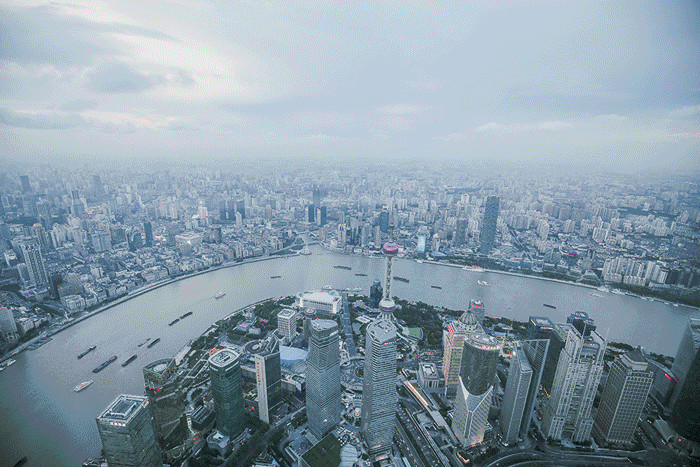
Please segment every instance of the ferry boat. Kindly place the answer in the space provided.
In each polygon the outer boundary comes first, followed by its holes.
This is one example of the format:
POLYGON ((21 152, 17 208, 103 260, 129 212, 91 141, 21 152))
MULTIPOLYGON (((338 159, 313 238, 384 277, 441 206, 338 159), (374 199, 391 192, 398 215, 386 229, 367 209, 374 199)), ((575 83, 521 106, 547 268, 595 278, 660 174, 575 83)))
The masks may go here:
POLYGON ((86 381, 76 386, 74 389, 75 392, 79 392, 85 389, 93 383, 93 380, 88 380, 90 381, 86 381))
POLYGON ((366 275, 368 274, 360 273, 355 273, 355 276, 364 277, 368 276, 366 275))
POLYGON ((282 277, 279 275, 274 275, 269 278, 274 279, 278 279, 282 277))
POLYGON ((125 367, 135 360, 137 357, 137 355, 133 355, 130 357, 124 362, 123 362, 121 366, 124 367, 125 367))
POLYGON ((5 362, 5 367, 8 367, 16 363, 16 360, 12 359, 10 359, 5 362))
POLYGON ((181 320, 179 319, 181 318, 176 318, 176 319, 172 321, 167 325, 172 326, 181 320))
POLYGON ((180 319, 183 319, 193 314, 193 312, 189 311, 191 312, 188 312, 180 316, 180 319))
POLYGON ((142 342, 139 344, 138 343, 138 347, 141 347, 147 343, 150 339, 151 338, 148 338, 146 339, 142 342))
POLYGON ((96 349, 96 346, 92 346, 77 356, 78 360, 82 358, 92 351, 96 349))
POLYGON ((485 269, 480 267, 470 266, 465 266, 461 269, 466 270, 473 272, 485 272, 485 269))
POLYGON ((488 286, 489 285, 488 282, 480 280, 477 281, 478 285, 484 286, 488 286))
POLYGON ((219 291, 219 292, 215 294, 214 298, 217 299, 224 297, 226 294, 225 292, 219 291))
POLYGON ((300 252, 301 255, 310 255, 312 254, 309 248, 308 249, 308 245, 305 245, 303 249, 300 252))
POLYGON ((589 295, 596 297, 602 297, 602 295, 594 292, 590 292, 592 293, 589 293, 589 295))
POLYGON ((431 288, 438 289, 442 289, 442 287, 440 286, 435 285, 431 285, 431 288))
POLYGON ((547 305, 546 303, 542 305, 545 307, 552 308, 552 309, 556 309, 556 306, 555 306, 548 304, 547 305))
POLYGON ((98 373, 110 364, 114 362, 117 358, 117 356, 112 356, 110 359, 104 362, 94 369, 91 371, 94 373, 98 373))
POLYGON ((158 338, 156 339, 147 345, 147 348, 151 348, 152 347, 159 342, 160 342, 160 338, 158 338))
POLYGON ((338 269, 351 270, 352 268, 348 266, 340 265, 334 265, 334 268, 338 269))
POLYGON ((409 279, 402 277, 397 276, 393 276, 393 279, 402 282, 409 283, 409 279))

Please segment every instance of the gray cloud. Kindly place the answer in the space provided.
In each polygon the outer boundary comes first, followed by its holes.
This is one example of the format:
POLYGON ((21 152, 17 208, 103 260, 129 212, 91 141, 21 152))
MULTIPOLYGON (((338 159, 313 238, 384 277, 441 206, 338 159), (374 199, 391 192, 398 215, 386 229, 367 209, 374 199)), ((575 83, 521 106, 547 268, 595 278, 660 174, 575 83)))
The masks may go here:
POLYGON ((151 75, 138 72, 128 65, 123 63, 110 63, 99 66, 88 78, 87 84, 89 89, 99 92, 112 93, 135 93, 144 91, 165 82, 163 76, 151 75))
POLYGON ((76 99, 64 103, 59 106, 59 110, 70 112, 77 112, 90 109, 97 107, 98 103, 96 100, 86 99, 76 99))
POLYGON ((87 123, 80 115, 72 113, 65 114, 51 113, 34 114, 23 112, 17 112, 6 109, 0 109, 0 122, 8 126, 30 129, 44 130, 67 129, 85 125, 87 123))

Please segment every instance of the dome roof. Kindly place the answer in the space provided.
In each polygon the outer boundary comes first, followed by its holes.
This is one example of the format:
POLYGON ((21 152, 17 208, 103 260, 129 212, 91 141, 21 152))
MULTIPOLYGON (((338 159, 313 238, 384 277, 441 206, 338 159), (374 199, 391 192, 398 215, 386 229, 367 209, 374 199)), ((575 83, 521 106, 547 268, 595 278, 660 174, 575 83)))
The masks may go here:
POLYGON ((476 317, 473 312, 469 311, 465 311, 459 319, 459 321, 468 327, 475 327, 478 325, 478 321, 476 317))

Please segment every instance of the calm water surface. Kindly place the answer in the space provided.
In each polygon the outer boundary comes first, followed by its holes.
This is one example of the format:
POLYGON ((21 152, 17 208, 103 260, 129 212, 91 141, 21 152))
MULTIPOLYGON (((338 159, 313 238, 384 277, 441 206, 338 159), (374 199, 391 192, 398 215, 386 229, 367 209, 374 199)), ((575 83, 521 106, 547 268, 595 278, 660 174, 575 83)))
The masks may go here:
MULTIPOLYGON (((142 366, 154 360, 174 356, 189 340, 197 337, 215 321, 248 304, 268 297, 292 294, 329 285, 339 288, 360 286, 367 293, 374 278, 382 276, 383 259, 350 256, 328 253, 315 246, 313 255, 258 262, 212 272, 170 284, 119 305, 56 335, 52 341, 35 351, 25 352, 16 357, 17 363, 0 373, 0 465, 12 465, 25 454, 31 466, 78 465, 86 458, 97 456, 101 448, 94 417, 117 395, 122 393, 143 394, 142 366), (115 354, 119 359, 97 375, 90 370, 115 354), (80 393, 73 392, 74 385, 93 378, 94 384, 80 393), (152 348, 136 346, 148 337, 162 340, 152 348), (190 310, 192 315, 171 327, 166 323, 190 310), (76 355, 93 345, 98 348, 79 361, 76 355), (124 369, 120 364, 134 353, 139 357, 124 369), (332 268, 337 264, 352 266, 352 271, 332 268), (223 290, 227 295, 217 301, 212 295, 223 290), (357 277, 354 273, 365 273, 368 277, 357 277), (279 274, 282 279, 270 279, 279 274)), ((674 356, 688 316, 700 317, 700 311, 558 283, 492 273, 476 273, 455 268, 397 260, 394 274, 410 279, 410 283, 394 282, 394 295, 409 300, 418 300, 455 309, 465 309, 470 297, 483 300, 488 314, 526 321, 530 315, 547 316, 560 323, 572 311, 585 310, 595 319, 601 334, 612 340, 643 346, 652 351, 674 356), (489 286, 478 286, 477 280, 487 281, 489 286), (543 303, 555 305, 557 309, 543 307, 543 303), (432 289, 431 285, 442 286, 442 290, 432 289)))

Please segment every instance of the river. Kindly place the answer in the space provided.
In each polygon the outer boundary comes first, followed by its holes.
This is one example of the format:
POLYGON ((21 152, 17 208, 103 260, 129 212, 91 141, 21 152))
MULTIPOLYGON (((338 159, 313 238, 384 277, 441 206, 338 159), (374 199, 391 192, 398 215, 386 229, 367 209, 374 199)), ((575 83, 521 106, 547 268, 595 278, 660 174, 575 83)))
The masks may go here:
MULTIPOLYGON (((367 294, 374 278, 382 277, 383 259, 334 254, 315 246, 311 256, 297 256, 239 265, 196 276, 169 284, 118 305, 54 336, 52 341, 34 351, 26 351, 15 357, 16 363, 0 373, 0 465, 11 465, 26 454, 29 466, 78 465, 86 458, 97 456, 101 446, 94 418, 119 393, 143 394, 142 366, 154 360, 174 356, 188 341, 197 337, 215 321, 248 304, 268 297, 288 295, 329 285, 339 288, 360 286, 367 294), (119 359, 97 375, 90 370, 113 355, 119 359), (94 384, 79 394, 73 391, 74 385, 93 378, 94 384), (162 339, 154 348, 137 347, 146 337, 162 339), (194 313, 171 327, 167 323, 188 311, 194 313), (93 345, 98 348, 79 361, 76 355, 93 345), (123 369, 120 364, 134 353, 138 359, 123 369), (219 290, 227 294, 221 299, 212 298, 219 290), (347 265, 353 270, 337 269, 333 265, 347 265), (362 278, 354 273, 368 274, 362 278)), ((612 340, 643 346, 652 351, 674 356, 689 316, 700 317, 697 310, 565 284, 491 272, 473 272, 451 267, 398 259, 395 264, 395 275, 408 278, 410 283, 395 281, 393 294, 407 300, 418 300, 455 309, 465 309, 470 298, 480 299, 486 306, 486 314, 526 321, 530 315, 547 316, 562 323, 568 314, 578 310, 586 311, 595 319, 600 333, 612 340), (543 307, 543 303, 553 304, 557 309, 543 307), (477 280, 488 282, 488 286, 477 285, 477 280)))

